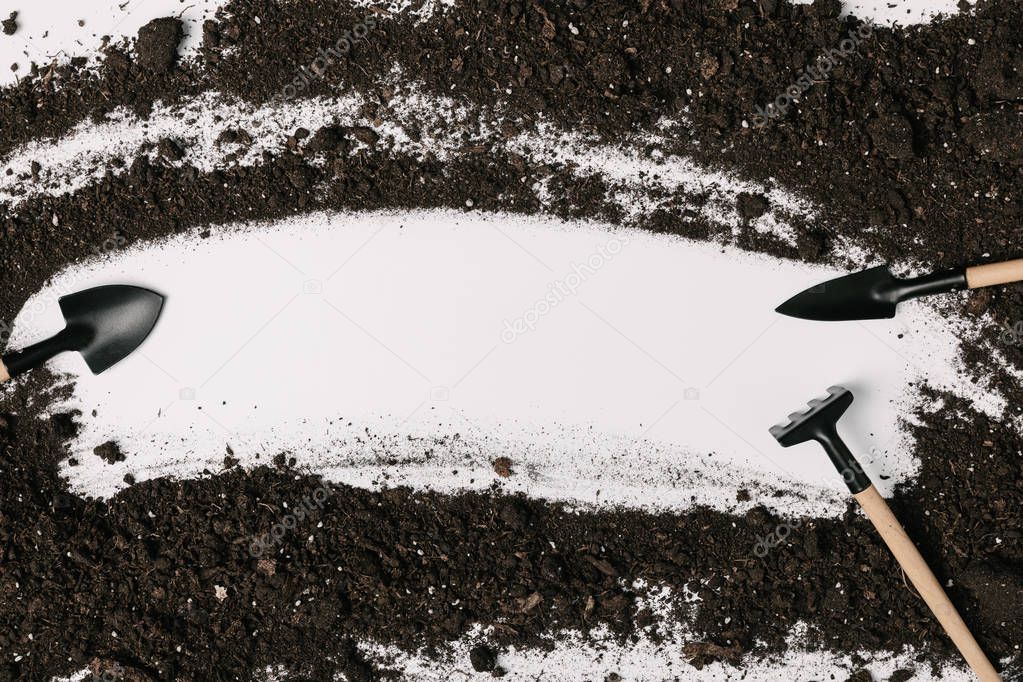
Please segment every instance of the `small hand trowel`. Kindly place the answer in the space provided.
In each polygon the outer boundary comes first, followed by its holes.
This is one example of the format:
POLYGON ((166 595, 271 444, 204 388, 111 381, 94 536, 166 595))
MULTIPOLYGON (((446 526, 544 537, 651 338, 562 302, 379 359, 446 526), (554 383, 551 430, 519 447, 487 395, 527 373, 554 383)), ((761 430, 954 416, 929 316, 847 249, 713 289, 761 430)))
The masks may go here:
POLYGON ((58 302, 66 322, 66 327, 53 337, 5 355, 0 360, 0 383, 39 366, 61 352, 80 351, 93 374, 99 374, 129 355, 147 338, 157 321, 164 301, 163 296, 147 289, 124 285, 108 285, 77 292, 60 298, 58 302))
POLYGON ((911 279, 900 279, 891 274, 888 266, 881 266, 833 279, 810 288, 794 296, 778 307, 775 311, 790 316, 809 320, 836 321, 891 318, 895 316, 897 304, 902 301, 926 295, 1004 284, 1023 280, 1023 259, 940 272, 911 279))

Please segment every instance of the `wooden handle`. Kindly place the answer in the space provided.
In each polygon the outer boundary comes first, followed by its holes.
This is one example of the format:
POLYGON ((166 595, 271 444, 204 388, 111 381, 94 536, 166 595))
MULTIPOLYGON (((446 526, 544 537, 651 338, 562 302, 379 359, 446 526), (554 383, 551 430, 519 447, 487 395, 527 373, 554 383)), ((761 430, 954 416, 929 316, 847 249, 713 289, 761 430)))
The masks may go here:
POLYGON ((978 644, 923 558, 875 487, 871 486, 854 495, 910 580, 978 678, 983 682, 1000 682, 1001 678, 978 644))
POLYGON ((0 383, 6 382, 11 378, 8 371, 1 358, 0 361, 0 383))
POLYGON ((1023 259, 1014 260, 966 268, 966 274, 967 284, 970 289, 1015 282, 1023 280, 1023 259))

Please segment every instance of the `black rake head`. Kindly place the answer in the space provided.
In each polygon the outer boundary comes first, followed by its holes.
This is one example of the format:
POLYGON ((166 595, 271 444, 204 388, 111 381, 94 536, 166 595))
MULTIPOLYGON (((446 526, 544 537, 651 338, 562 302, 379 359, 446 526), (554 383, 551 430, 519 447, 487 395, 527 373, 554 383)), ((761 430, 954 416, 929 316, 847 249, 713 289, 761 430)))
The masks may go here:
POLYGON ((784 447, 790 447, 813 439, 822 445, 852 493, 856 494, 870 486, 871 482, 839 435, 837 429, 837 422, 853 402, 854 396, 848 389, 840 386, 832 386, 827 391, 827 397, 811 399, 808 403, 810 409, 790 414, 786 423, 774 426, 769 429, 772 436, 784 447))
POLYGON ((853 394, 846 388, 839 386, 832 386, 827 389, 827 396, 823 398, 814 398, 808 402, 809 410, 791 413, 788 417, 788 422, 774 426, 769 429, 772 436, 785 448, 810 440, 818 440, 823 430, 833 430, 838 420, 853 402, 853 394))

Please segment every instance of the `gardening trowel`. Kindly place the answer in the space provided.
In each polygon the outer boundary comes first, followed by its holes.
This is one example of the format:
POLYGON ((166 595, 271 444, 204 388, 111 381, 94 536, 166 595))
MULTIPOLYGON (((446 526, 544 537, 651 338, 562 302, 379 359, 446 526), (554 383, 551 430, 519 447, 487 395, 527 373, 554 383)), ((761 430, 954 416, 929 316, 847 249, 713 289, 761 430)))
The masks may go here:
POLYGON ((911 279, 900 279, 891 274, 888 266, 881 266, 833 279, 810 288, 792 297, 777 308, 777 312, 794 317, 812 320, 834 321, 891 318, 895 316, 897 304, 902 301, 922 296, 965 289, 971 289, 1014 282, 1023 280, 1023 259, 940 272, 911 279))
POLYGON ((110 285, 93 288, 61 297, 58 302, 67 326, 53 337, 0 357, 0 383, 39 366, 59 353, 67 351, 80 351, 93 374, 99 374, 126 357, 145 340, 155 325, 164 301, 163 296, 147 289, 124 285, 110 285))

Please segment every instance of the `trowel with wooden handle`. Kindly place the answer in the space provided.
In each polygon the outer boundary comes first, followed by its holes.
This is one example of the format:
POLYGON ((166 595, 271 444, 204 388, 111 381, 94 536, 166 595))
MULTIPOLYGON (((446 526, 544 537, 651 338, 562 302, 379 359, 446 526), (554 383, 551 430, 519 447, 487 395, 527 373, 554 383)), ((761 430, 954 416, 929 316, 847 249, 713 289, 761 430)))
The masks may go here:
POLYGON ((65 328, 53 337, 0 357, 0 383, 41 365, 59 353, 70 351, 79 351, 93 374, 99 374, 129 355, 148 337, 158 318, 164 302, 163 296, 147 289, 125 285, 106 285, 60 297, 58 303, 66 322, 65 328))
POLYGON ((907 279, 896 278, 887 266, 880 266, 833 279, 810 288, 794 296, 778 307, 775 311, 789 316, 811 320, 834 321, 893 318, 899 302, 921 296, 1023 281, 1023 259, 963 268, 907 279))

